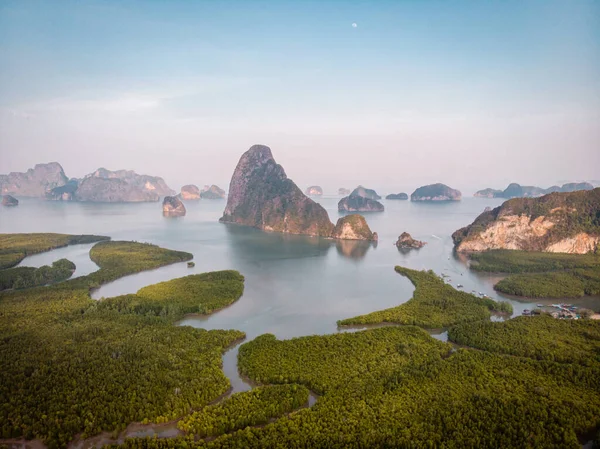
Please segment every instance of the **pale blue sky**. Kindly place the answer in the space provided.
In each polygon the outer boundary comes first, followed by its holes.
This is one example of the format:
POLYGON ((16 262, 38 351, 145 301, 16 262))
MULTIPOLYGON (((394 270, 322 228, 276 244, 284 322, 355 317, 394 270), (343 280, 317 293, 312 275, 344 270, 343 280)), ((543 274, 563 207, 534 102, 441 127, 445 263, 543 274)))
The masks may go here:
POLYGON ((317 1, 19 1, 0 2, 0 172, 25 170, 37 162, 58 160, 70 176, 82 176, 98 167, 123 168, 164 176, 174 189, 186 183, 226 185, 241 153, 256 142, 271 146, 277 160, 299 185, 320 184, 330 190, 361 183, 388 190, 410 190, 422 184, 440 181, 461 188, 503 187, 510 181, 548 185, 564 179, 598 179, 600 163, 600 1, 317 1))

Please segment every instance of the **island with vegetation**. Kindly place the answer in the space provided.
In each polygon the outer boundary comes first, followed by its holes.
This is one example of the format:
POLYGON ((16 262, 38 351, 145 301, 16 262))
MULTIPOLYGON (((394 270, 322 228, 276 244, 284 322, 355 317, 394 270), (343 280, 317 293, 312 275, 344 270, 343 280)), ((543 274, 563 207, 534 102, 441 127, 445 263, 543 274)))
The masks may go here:
POLYGON ((206 187, 201 191, 200 196, 202 199, 206 199, 215 200, 224 199, 226 195, 225 191, 219 187, 215 185, 211 185, 210 187, 206 187))
POLYGON ((375 190, 364 188, 363 186, 359 186, 351 192, 349 196, 341 199, 338 203, 338 210, 341 212, 380 212, 384 211, 384 206, 378 200, 382 198, 377 194, 375 190))
POLYGON ((378 237, 376 232, 372 232, 365 219, 362 215, 356 214, 352 214, 340 218, 337 223, 332 233, 332 237, 336 239, 353 240, 372 240, 376 241, 378 237))
POLYGON ((18 206, 19 202, 16 198, 11 195, 2 195, 2 206, 9 207, 13 207, 18 206))
POLYGON ((426 242, 414 239, 412 237, 408 232, 403 232, 398 238, 395 244, 397 248, 402 250, 419 249, 426 245, 426 242))
POLYGON ((429 201, 433 202, 442 201, 457 201, 461 200, 461 193, 459 190, 453 189, 444 184, 438 183, 420 187, 411 194, 411 201, 429 201))
POLYGON ((318 186, 314 185, 316 186, 310 186, 306 189, 305 194, 308 196, 321 196, 323 195, 323 191, 322 187, 318 186))
POLYGON ((186 209, 181 199, 177 196, 166 196, 163 201, 162 207, 163 211, 163 216, 168 217, 180 217, 186 215, 186 209))
POLYGON ((397 194, 390 194, 385 197, 386 200, 408 200, 409 198, 407 193, 399 193, 397 194))
POLYGON ((179 195, 183 201, 184 200, 188 201, 191 200, 198 200, 201 198, 200 194, 201 194, 200 190, 196 185, 190 184, 189 185, 185 185, 181 187, 181 190, 179 195))
POLYGON ((600 241, 600 218, 597 213, 600 208, 600 187, 592 190, 563 193, 552 193, 539 198, 517 198, 509 200, 493 210, 485 212, 478 216, 472 224, 458 230, 452 234, 456 250, 460 252, 474 252, 495 249, 504 249, 585 254, 589 252, 596 252, 600 241))

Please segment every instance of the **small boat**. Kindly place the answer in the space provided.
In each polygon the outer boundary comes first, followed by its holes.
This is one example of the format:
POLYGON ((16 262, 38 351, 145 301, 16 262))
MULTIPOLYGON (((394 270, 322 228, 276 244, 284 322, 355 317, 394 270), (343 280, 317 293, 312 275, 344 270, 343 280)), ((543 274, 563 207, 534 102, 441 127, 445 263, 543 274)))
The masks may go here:
POLYGON ((531 315, 531 311, 528 309, 524 309, 522 313, 522 315, 531 315))
POLYGON ((543 307, 545 306, 543 304, 539 304, 539 302, 536 306, 540 308, 543 307))
POLYGON ((461 288, 464 286, 461 284, 457 284, 457 288, 461 288))

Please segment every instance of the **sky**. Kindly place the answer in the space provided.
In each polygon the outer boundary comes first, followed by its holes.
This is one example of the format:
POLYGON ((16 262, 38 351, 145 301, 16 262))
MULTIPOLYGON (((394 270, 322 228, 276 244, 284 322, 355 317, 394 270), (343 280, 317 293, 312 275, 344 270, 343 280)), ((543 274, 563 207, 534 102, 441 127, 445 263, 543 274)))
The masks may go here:
POLYGON ((0 173, 23 171, 40 162, 60 161, 68 177, 81 177, 101 167, 161 176, 177 191, 183 184, 217 184, 226 188, 240 155, 256 142, 270 146, 276 160, 299 186, 322 185, 326 194, 361 184, 388 192, 413 190, 420 185, 441 182, 468 192, 487 187, 503 188, 510 182, 547 187, 560 181, 600 179, 600 0, 484 1, 436 0, 353 1, 189 1, 185 0, 153 1, 57 1, 3 0, 0 4, 0 173))

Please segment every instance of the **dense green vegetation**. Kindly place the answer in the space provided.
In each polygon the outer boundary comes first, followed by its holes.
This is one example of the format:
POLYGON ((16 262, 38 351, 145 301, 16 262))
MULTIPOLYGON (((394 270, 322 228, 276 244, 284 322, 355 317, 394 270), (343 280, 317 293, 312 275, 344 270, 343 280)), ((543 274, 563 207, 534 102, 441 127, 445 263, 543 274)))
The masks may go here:
POLYGON ((501 250, 495 250, 471 254, 471 269, 478 271, 510 273, 515 273, 497 283, 494 288, 500 292, 520 296, 536 298, 573 298, 588 295, 600 295, 600 254, 570 254, 501 250))
POLYGON ((186 276, 141 288, 135 295, 126 295, 110 298, 106 298, 96 304, 97 310, 113 310, 123 313, 130 313, 168 317, 176 319, 191 313, 210 314, 229 305, 241 297, 244 286, 244 278, 239 272, 230 270, 186 276))
POLYGON ((273 418, 279 417, 299 408, 308 403, 309 391, 305 386, 290 384, 292 385, 275 385, 259 387, 252 390, 235 394, 218 404, 205 407, 180 421, 177 426, 182 430, 199 437, 217 436, 250 426, 266 424, 273 418))
POLYGON ((600 268, 600 255, 592 254, 571 254, 527 251, 505 250, 491 250, 478 253, 474 253, 470 255, 471 262, 470 267, 472 270, 485 272, 498 273, 537 273, 555 271, 560 271, 578 269, 591 269, 600 268))
POLYGON ((13 267, 23 260, 26 256, 51 250, 57 248, 75 244, 93 243, 105 240, 109 240, 109 237, 92 235, 75 235, 48 233, 31 233, 27 234, 0 234, 0 269, 13 267))
POLYGON ((394 270, 410 279, 415 286, 414 296, 407 302, 399 306, 348 319, 338 321, 338 325, 389 323, 408 324, 428 328, 444 328, 458 323, 486 319, 490 317, 490 311, 512 313, 512 306, 506 302, 497 302, 489 298, 481 298, 455 289, 446 283, 431 271, 419 271, 397 266, 394 270))
MULTIPOLYGON (((462 348, 452 353, 449 344, 434 340, 423 330, 410 326, 380 328, 354 333, 306 337, 281 341, 267 334, 241 346, 238 365, 256 381, 275 383, 297 382, 320 389, 323 394, 314 406, 297 412, 260 428, 248 428, 208 441, 195 441, 190 438, 166 439, 133 439, 125 441, 125 448, 253 448, 304 447, 337 448, 391 447, 458 448, 515 447, 580 448, 577 435, 588 434, 600 426, 600 365, 594 362, 583 365, 576 363, 567 364, 462 348)), ((583 327, 573 330, 574 344, 581 342, 587 332, 583 327)))
MULTIPOLYGON (((221 369, 221 355, 226 348, 244 336, 243 332, 221 330, 209 331, 172 325, 175 314, 165 318, 137 312, 134 307, 126 307, 127 312, 103 305, 89 298, 89 289, 102 283, 132 273, 191 258, 191 254, 163 249, 153 245, 130 242, 102 242, 91 248, 91 257, 101 268, 95 273, 47 287, 0 292, 0 438, 41 438, 52 448, 65 446, 78 433, 83 439, 104 430, 123 430, 130 422, 163 422, 186 414, 209 403, 228 390, 230 384, 221 369)), ((227 288, 227 276, 208 274, 201 282, 208 284, 214 281, 215 285, 204 290, 206 303, 217 304, 232 300, 231 291, 241 295, 241 276, 230 276, 232 285, 227 288), (212 293, 218 296, 222 291, 229 294, 224 301, 207 296, 212 293)), ((122 302, 139 300, 136 295, 121 297, 122 302)), ((186 281, 186 288, 194 289, 194 282, 186 281)))
POLYGON ((68 279, 72 275, 76 268, 75 263, 63 258, 57 261, 53 262, 51 266, 43 266, 38 268, 30 267, 17 267, 4 270, 0 270, 0 291, 13 288, 18 289, 27 288, 59 282, 68 279))

